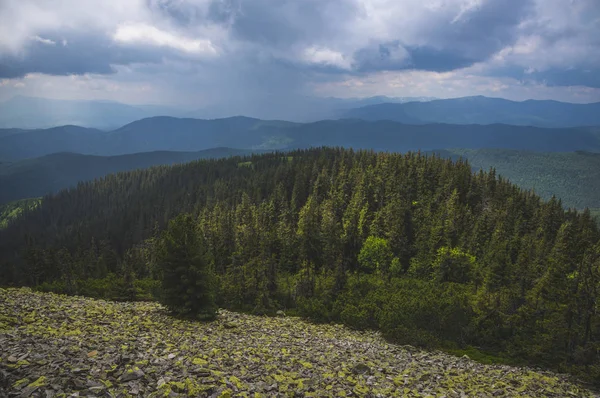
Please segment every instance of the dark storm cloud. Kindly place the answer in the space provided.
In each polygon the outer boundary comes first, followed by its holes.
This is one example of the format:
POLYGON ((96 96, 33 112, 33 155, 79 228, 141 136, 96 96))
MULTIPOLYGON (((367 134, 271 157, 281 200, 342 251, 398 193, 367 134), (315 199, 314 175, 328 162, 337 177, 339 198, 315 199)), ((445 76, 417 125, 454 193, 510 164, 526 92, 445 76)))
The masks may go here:
POLYGON ((440 72, 446 72, 466 67, 471 65, 478 61, 478 60, 464 56, 453 51, 443 50, 439 50, 429 47, 415 47, 408 50, 410 54, 412 68, 416 69, 440 72))
POLYGON ((398 41, 386 43, 374 44, 361 49, 354 53, 354 68, 359 72, 367 72, 387 70, 396 70, 410 68, 411 62, 410 55, 402 45, 398 41))
MULTIPOLYGON (((490 1, 464 9, 455 17, 436 20, 421 28, 422 39, 427 43, 417 45, 409 43, 402 45, 399 40, 372 45, 355 52, 356 69, 363 72, 408 69, 444 72, 467 67, 476 63, 485 61, 492 55, 504 47, 513 44, 517 38, 516 27, 526 18, 532 14, 533 0, 507 0, 505 1, 490 1)), ((397 34, 402 36, 402 31, 399 27, 397 34)))
POLYGON ((280 0, 276 1, 264 0, 243 1, 239 0, 212 1, 210 15, 217 21, 229 21, 235 38, 239 40, 262 44, 268 47, 273 47, 287 46, 299 43, 310 43, 314 41, 335 40, 340 34, 340 25, 355 18, 359 11, 358 3, 351 1, 335 0, 331 1, 315 0, 280 0))
POLYGON ((354 54, 355 68, 357 72, 366 72, 413 69, 440 72, 444 72, 462 68, 469 66, 480 60, 465 57, 455 51, 439 50, 427 46, 419 47, 404 47, 397 42, 375 45, 361 49, 354 54))
POLYGON ((75 32, 67 32, 63 34, 44 34, 44 42, 36 40, 30 41, 25 49, 25 55, 0 54, 0 78, 10 78, 21 77, 29 73, 40 73, 52 75, 81 75, 86 73, 105 74, 115 73, 113 65, 125 65, 137 62, 160 62, 162 57, 161 53, 151 49, 140 47, 114 46, 112 40, 100 34, 89 34, 85 35, 75 32))
POLYGON ((143 76, 133 73, 117 79, 140 79, 159 74, 166 76, 182 90, 209 92, 215 96, 227 93, 232 96, 254 91, 282 95, 303 92, 312 85, 338 81, 346 77, 361 79, 386 71, 414 71, 450 72, 466 68, 477 69, 474 73, 488 77, 513 77, 519 80, 542 82, 548 85, 583 85, 599 87, 600 58, 583 54, 584 50, 600 53, 600 3, 596 0, 572 0, 571 5, 584 4, 585 10, 569 16, 562 8, 563 0, 194 0, 90 0, 83 2, 72 0, 57 0, 52 5, 32 0, 2 0, 0 20, 0 78, 16 78, 31 73, 54 75, 87 74, 114 74, 123 65, 131 66, 143 76), (526 35, 539 36, 542 44, 526 55, 521 51, 510 51, 498 62, 498 54, 517 45, 526 35), (192 46, 205 39, 215 50, 215 54, 205 59, 192 46), (129 23, 143 28, 122 40, 116 40, 116 32, 129 23), (69 25, 59 22, 69 19, 69 25))
POLYGON ((467 10, 458 16, 448 24, 430 27, 438 32, 434 36, 445 50, 456 49, 466 56, 480 60, 485 59, 505 46, 514 42, 518 38, 517 28, 519 24, 532 15, 535 4, 535 0, 507 0, 499 1, 482 1, 479 5, 467 10))

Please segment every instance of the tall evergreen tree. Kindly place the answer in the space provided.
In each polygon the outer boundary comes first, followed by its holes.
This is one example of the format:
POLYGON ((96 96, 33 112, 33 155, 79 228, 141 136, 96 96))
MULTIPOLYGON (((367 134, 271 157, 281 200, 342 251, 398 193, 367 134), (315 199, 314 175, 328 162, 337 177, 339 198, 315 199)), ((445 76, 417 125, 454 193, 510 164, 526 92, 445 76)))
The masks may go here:
POLYGON ((170 221, 168 227, 164 232, 161 237, 158 261, 162 289, 161 302, 176 314, 195 317, 201 319, 213 319, 216 315, 217 307, 215 303, 216 286, 214 274, 206 243, 197 228, 197 224, 190 214, 177 217, 170 221))

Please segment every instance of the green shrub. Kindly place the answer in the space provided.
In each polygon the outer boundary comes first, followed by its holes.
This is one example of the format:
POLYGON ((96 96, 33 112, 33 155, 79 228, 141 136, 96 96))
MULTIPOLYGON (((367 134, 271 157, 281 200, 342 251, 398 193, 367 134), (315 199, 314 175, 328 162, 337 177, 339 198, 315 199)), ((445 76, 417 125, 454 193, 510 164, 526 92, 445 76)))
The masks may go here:
POLYGON ((332 320, 331 314, 325 305, 322 299, 316 297, 306 298, 301 297, 297 299, 297 312, 300 316, 305 317, 315 322, 320 323, 326 323, 332 320))

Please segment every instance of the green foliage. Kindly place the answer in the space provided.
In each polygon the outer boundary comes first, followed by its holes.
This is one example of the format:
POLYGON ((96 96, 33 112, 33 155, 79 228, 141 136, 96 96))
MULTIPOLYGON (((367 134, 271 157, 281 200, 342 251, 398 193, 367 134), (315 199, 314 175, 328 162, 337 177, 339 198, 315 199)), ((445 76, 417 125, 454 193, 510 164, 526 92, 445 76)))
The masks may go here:
POLYGON ((368 275, 350 275, 347 280, 347 285, 343 292, 337 297, 333 305, 334 313, 337 319, 349 326, 356 329, 377 329, 378 325, 378 318, 386 295, 384 291, 384 282, 379 276, 366 274, 368 275))
POLYGON ((161 236, 160 247, 157 261, 159 268, 162 291, 160 298, 161 302, 174 312, 180 315, 195 317, 199 319, 215 319, 217 310, 215 296, 216 290, 214 273, 211 268, 210 257, 204 239, 197 229, 194 219, 189 215, 180 215, 169 222, 169 226, 161 236))
POLYGON ((397 277, 401 276, 403 272, 403 268, 399 258, 398 257, 394 257, 390 265, 390 275, 393 277, 397 277))
POLYGON ((361 272, 371 273, 376 272, 387 273, 389 270, 393 255, 388 241, 385 239, 373 236, 369 236, 365 241, 358 256, 358 261, 361 267, 361 272))
POLYGON ((297 301, 296 306, 298 315, 308 318, 318 323, 326 323, 331 321, 332 319, 330 312, 327 308, 324 303, 320 298, 314 297, 305 298, 300 296, 297 301))
POLYGON ((596 222, 600 225, 600 208, 596 208, 598 209, 590 209, 591 216, 594 218, 595 218, 596 222))
POLYGON ((476 346, 478 350, 583 375, 590 379, 599 377, 600 313, 597 308, 600 277, 600 231, 589 211, 566 211, 559 200, 544 201, 496 176, 495 171, 473 173, 470 163, 411 153, 405 155, 323 148, 296 152, 209 161, 117 174, 44 199, 40 205, 0 232, 0 279, 8 284, 23 284, 66 293, 139 300, 154 297, 155 283, 162 285, 160 300, 177 313, 214 315, 215 305, 258 314, 297 313, 320 322, 342 322, 356 329, 377 329, 389 338, 402 343, 460 349, 476 346), (237 166, 247 160, 253 168, 237 166))
POLYGON ((117 301, 149 301, 158 299, 159 295, 159 281, 149 278, 132 281, 127 281, 126 278, 112 273, 103 278, 91 278, 75 281, 76 291, 68 292, 65 282, 61 281, 44 282, 36 287, 36 290, 43 292, 51 292, 61 294, 71 293, 89 297, 117 301))
POLYGON ((32 199, 23 199, 1 205, 0 206, 0 229, 7 227, 9 223, 15 221, 23 212, 32 210, 39 205, 42 199, 36 198, 32 199))
POLYGON ((455 344, 463 344, 471 338, 469 327, 471 316, 471 310, 469 300, 469 288, 460 284, 432 282, 406 278, 407 279, 394 279, 388 287, 388 291, 380 313, 379 325, 383 333, 388 337, 401 343, 425 346, 441 346, 451 342, 455 344))
POLYGON ((472 280, 471 274, 476 265, 476 261, 475 257, 456 248, 441 247, 438 251, 435 260, 432 265, 433 278, 439 282, 447 282, 466 283, 472 280))

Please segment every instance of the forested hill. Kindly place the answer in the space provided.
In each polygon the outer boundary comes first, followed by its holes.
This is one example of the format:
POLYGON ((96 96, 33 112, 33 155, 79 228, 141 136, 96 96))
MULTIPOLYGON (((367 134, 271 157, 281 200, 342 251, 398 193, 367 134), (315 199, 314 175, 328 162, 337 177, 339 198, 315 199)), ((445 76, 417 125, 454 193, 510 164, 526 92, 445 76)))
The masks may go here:
MULTIPOLYGON (((560 198, 564 206, 582 210, 586 207, 600 210, 600 154, 581 151, 573 152, 543 152, 502 149, 452 149, 432 151, 443 157, 456 159, 462 157, 468 160, 474 171, 496 169, 497 173, 524 189, 532 189, 544 199, 548 200, 553 196, 560 198)), ((10 163, 0 164, 0 204, 24 198, 40 197, 67 188, 76 186, 78 182, 99 178, 111 173, 138 169, 152 166, 179 163, 205 158, 214 158, 265 152, 260 150, 239 150, 228 148, 215 148, 197 152, 171 152, 163 151, 104 157, 69 153, 61 153, 10 163)))
POLYGON ((0 131, 0 159, 4 161, 16 161, 21 159, 38 157, 57 152, 71 152, 106 156, 155 151, 197 151, 218 147, 226 147, 242 149, 293 149, 326 146, 335 146, 404 152, 411 150, 430 150, 444 148, 502 148, 541 151, 569 151, 582 150, 600 152, 600 130, 593 128, 545 128, 499 124, 483 125, 464 125, 442 124, 410 125, 391 121, 331 120, 303 124, 238 117, 212 120, 180 119, 169 117, 157 117, 137 121, 114 131, 105 132, 73 126, 64 126, 46 130, 14 131, 0 131))
POLYGON ((316 149, 280 154, 202 161, 111 175, 50 197, 0 232, 0 280, 8 284, 36 285, 45 290, 112 298, 148 297, 157 274, 156 260, 165 224, 183 211, 193 213, 199 230, 203 261, 208 261, 217 278, 219 306, 263 314, 286 308, 318 321, 340 321, 355 328, 377 328, 396 342, 452 348, 474 346, 505 357, 568 371, 598 381, 600 324, 597 287, 600 280, 600 233, 589 213, 566 212, 557 200, 546 202, 489 173, 472 173, 471 164, 410 153, 406 155, 334 149, 316 149))

